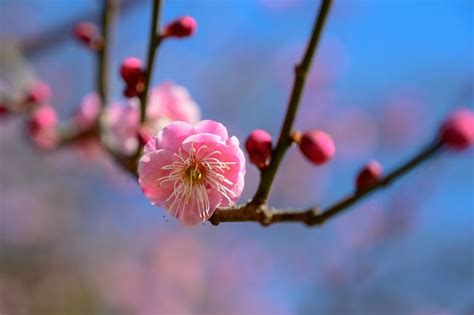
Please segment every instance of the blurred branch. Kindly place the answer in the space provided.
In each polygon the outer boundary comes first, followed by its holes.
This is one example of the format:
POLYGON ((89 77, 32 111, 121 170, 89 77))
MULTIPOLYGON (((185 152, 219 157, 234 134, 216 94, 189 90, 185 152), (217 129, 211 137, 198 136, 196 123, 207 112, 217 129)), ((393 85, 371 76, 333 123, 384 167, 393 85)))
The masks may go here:
MULTIPOLYGON (((97 91, 100 99, 101 109, 101 116, 107 104, 108 98, 108 68, 110 32, 112 26, 112 22, 117 11, 118 6, 115 0, 104 0, 101 15, 101 21, 100 26, 102 37, 102 41, 97 53, 97 61, 96 84, 97 91)), ((62 145, 66 145, 85 138, 91 138, 93 137, 100 138, 100 118, 90 128, 86 129, 79 128, 75 123, 71 122, 62 126, 58 131, 59 139, 59 143, 62 145)))
MULTIPOLYGON (((49 29, 39 34, 36 34, 28 38, 21 40, 20 45, 22 48, 22 52, 30 58, 34 56, 48 51, 60 45, 70 39, 71 39, 71 33, 67 30, 72 30, 73 28, 78 22, 91 19, 91 16, 95 16, 93 12, 85 12, 77 15, 74 19, 55 25, 49 29)), ((135 7, 143 3, 143 0, 123 0, 118 2, 120 2, 120 6, 124 14, 128 14, 135 7)))
POLYGON ((260 182, 256 193, 252 201, 259 204, 266 204, 277 170, 287 150, 292 145, 291 133, 301 97, 304 88, 307 75, 310 69, 313 58, 330 8, 333 0, 322 0, 319 11, 314 23, 312 33, 306 49, 305 53, 301 62, 295 66, 295 77, 291 94, 283 124, 278 141, 272 155, 269 166, 262 172, 260 182))
POLYGON ((125 156, 109 147, 100 137, 102 129, 100 125, 100 118, 103 114, 108 102, 108 75, 109 53, 110 38, 113 20, 118 10, 118 4, 116 0, 104 0, 101 16, 101 21, 100 25, 102 36, 102 42, 97 54, 97 64, 96 83, 101 105, 101 112, 98 121, 89 128, 85 129, 78 128, 73 122, 64 126, 58 131, 60 145, 65 145, 73 143, 79 140, 97 138, 100 142, 102 146, 111 157, 123 168, 132 174, 135 172, 136 164, 135 158, 125 156))
POLYGON ((106 107, 108 100, 108 67, 110 35, 110 31, 112 26, 112 22, 117 11, 117 6, 116 0, 103 0, 103 6, 101 16, 101 23, 100 23, 102 34, 102 42, 100 47, 97 53, 97 60, 98 64, 97 69, 97 91, 99 95, 101 102, 101 106, 102 108, 106 107))
POLYGON ((152 14, 151 27, 149 37, 149 45, 147 55, 147 59, 145 72, 145 76, 144 89, 140 96, 141 109, 140 114, 140 122, 142 123, 145 121, 148 92, 150 84, 152 78, 153 68, 155 60, 156 52, 161 42, 161 37, 159 33, 159 25, 161 4, 161 0, 153 0, 152 10, 152 14))
POLYGON ((310 226, 323 224, 326 221, 347 209, 358 201, 366 197, 373 192, 386 187, 394 181, 429 159, 442 150, 442 143, 436 140, 407 161, 381 179, 376 185, 368 189, 361 191, 357 191, 354 193, 322 211, 316 208, 312 208, 302 211, 280 210, 271 208, 264 204, 257 204, 250 202, 244 205, 235 207, 218 209, 209 220, 212 224, 216 225, 222 222, 237 222, 254 221, 266 225, 283 222, 300 222, 310 226))

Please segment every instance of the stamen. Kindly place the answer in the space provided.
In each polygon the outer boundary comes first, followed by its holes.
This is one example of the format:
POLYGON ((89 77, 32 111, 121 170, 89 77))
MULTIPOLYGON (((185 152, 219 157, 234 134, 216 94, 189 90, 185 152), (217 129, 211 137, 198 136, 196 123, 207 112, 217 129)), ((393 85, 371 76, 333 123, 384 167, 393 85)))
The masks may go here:
POLYGON ((169 173, 157 179, 158 185, 173 184, 173 191, 164 202, 169 209, 179 220, 183 215, 190 203, 195 203, 200 218, 204 220, 209 217, 210 209, 210 202, 207 189, 212 189, 216 191, 231 204, 233 203, 232 198, 236 198, 236 194, 230 189, 236 185, 229 180, 225 176, 226 171, 230 170, 230 165, 236 165, 238 162, 225 162, 221 161, 214 156, 221 155, 221 151, 215 150, 200 158, 198 154, 209 147, 202 145, 196 150, 193 143, 189 152, 185 152, 180 148, 177 153, 172 154, 178 159, 171 164, 160 167, 164 171, 168 171, 169 173))

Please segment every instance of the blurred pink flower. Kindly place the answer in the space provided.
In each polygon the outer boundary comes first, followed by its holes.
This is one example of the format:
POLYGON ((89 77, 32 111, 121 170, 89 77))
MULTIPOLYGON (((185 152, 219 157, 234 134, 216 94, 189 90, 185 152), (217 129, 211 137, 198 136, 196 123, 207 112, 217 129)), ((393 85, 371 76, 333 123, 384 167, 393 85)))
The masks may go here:
POLYGON ((57 143, 57 136, 56 129, 58 122, 57 114, 53 108, 49 106, 43 105, 35 110, 30 118, 27 123, 27 129, 30 136, 34 143, 39 147, 43 149, 50 149, 54 148, 57 143))
POLYGON ((150 140, 145 147, 145 154, 140 158, 138 170, 140 185, 144 193, 155 205, 167 208, 170 213, 187 225, 192 225, 206 220, 211 217, 217 207, 233 205, 241 195, 244 186, 245 164, 245 159, 237 138, 228 136, 227 129, 220 123, 209 120, 205 120, 193 125, 183 122, 173 122, 166 127, 155 137, 150 140))
MULTIPOLYGON (((152 89, 149 96, 149 102, 147 107, 146 120, 144 124, 146 128, 150 133, 155 134, 172 121, 182 121, 192 123, 196 123, 200 118, 200 111, 198 106, 192 99, 187 90, 183 87, 170 82, 166 82, 152 89)), ((131 101, 125 105, 113 104, 107 108, 105 116, 105 123, 109 129, 108 137, 107 141, 115 148, 126 154, 132 154, 136 149, 139 143, 138 135, 140 130, 139 117, 139 104, 134 100, 131 101)))
POLYGON ((135 151, 138 145, 137 133, 139 128, 139 117, 138 104, 131 102, 124 105, 116 103, 111 104, 106 108, 103 119, 103 122, 106 127, 104 141, 110 146, 126 155, 134 154, 135 151))
POLYGON ((172 121, 183 121, 191 123, 197 123, 200 119, 200 110, 198 105, 194 102, 189 93, 184 87, 175 84, 169 81, 167 81, 151 90, 149 98, 149 104, 147 108, 147 124, 157 132, 162 128, 172 121))
POLYGON ((83 97, 82 101, 74 118, 77 125, 81 128, 86 129, 91 127, 95 123, 99 116, 100 112, 100 100, 99 96, 95 93, 90 93, 83 97))

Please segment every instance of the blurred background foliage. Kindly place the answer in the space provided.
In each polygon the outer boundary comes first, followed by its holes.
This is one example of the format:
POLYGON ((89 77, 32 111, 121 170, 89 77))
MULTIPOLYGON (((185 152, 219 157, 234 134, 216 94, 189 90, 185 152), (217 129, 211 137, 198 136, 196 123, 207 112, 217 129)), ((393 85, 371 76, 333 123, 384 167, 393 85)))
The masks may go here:
MULTIPOLYGON (((150 205, 134 181, 91 145, 44 154, 33 149, 22 135, 23 121, 10 117, 0 122, 0 315, 41 314, 137 314, 144 315, 167 314, 414 314, 419 315, 472 314, 474 307, 474 190, 473 151, 457 154, 446 153, 321 228, 308 229, 296 224, 277 225, 266 228, 251 223, 223 224, 215 228, 208 223, 189 229, 164 215, 163 211, 150 205)), ((412 154, 430 139, 441 119, 454 107, 473 106, 473 5, 472 1, 336 0, 309 78, 296 126, 300 129, 320 128, 333 134, 337 148, 336 159, 319 169, 305 162, 295 149, 286 158, 276 180, 271 202, 282 207, 326 206, 352 190, 355 172, 369 159, 376 158, 388 169, 412 154)), ((221 121, 243 141, 252 128, 268 129, 276 138, 286 104, 292 79, 292 67, 302 53, 319 2, 315 1, 276 0, 176 1, 164 1, 163 21, 188 13, 198 20, 198 33, 189 40, 170 40, 160 48, 154 84, 168 79, 187 87, 203 110, 203 117, 221 121)), ((82 19, 99 20, 100 0, 0 0, 1 94, 15 93, 6 76, 16 84, 38 78, 49 83, 54 91, 52 104, 64 118, 72 113, 83 95, 94 89, 94 57, 70 37, 74 22, 82 19)), ((118 66, 123 58, 132 55, 144 58, 150 14, 150 0, 125 1, 113 38, 112 91, 116 100, 122 100, 118 66)), ((249 165, 243 201, 250 197, 256 188, 259 173, 249 165)))

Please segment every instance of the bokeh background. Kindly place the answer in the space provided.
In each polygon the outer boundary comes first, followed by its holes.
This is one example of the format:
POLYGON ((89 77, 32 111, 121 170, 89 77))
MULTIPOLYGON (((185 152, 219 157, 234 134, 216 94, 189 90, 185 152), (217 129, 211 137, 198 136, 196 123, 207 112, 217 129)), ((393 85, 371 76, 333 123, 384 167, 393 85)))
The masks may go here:
MULTIPOLYGON (((474 186, 473 150, 461 153, 445 152, 383 191, 369 198, 323 226, 310 229, 297 224, 277 225, 266 228, 250 223, 212 225, 208 223, 188 229, 149 204, 134 180, 124 173, 95 148, 70 148, 50 153, 37 152, 25 138, 22 119, 11 117, 0 121, 0 315, 47 314, 153 315, 162 314, 234 314, 238 315, 289 314, 410 314, 423 315, 472 314, 474 310, 474 186)), ((389 170, 428 143, 443 117, 454 108, 474 105, 473 3, 469 1, 406 0, 335 1, 307 86, 296 125, 299 129, 320 128, 333 134, 337 147, 336 159, 322 167, 313 167, 294 149, 287 155, 276 180, 270 203, 283 207, 326 206, 352 191, 355 172, 369 159, 376 158, 389 170)), ((160 49, 153 83, 170 80, 187 87, 203 111, 203 117, 221 121, 242 141, 253 128, 264 128, 277 136, 291 86, 293 65, 301 57, 319 1, 261 0, 211 0, 171 1, 164 1, 163 22, 187 13, 198 20, 198 31, 192 39, 167 41, 160 49)), ((21 75, 45 80, 54 89, 53 104, 63 118, 70 116, 82 96, 94 89, 95 57, 70 37, 75 20, 99 20, 100 0, 0 0, 0 40, 3 62, 21 70, 21 75)), ((112 91, 116 100, 122 100, 118 67, 122 59, 133 54, 144 59, 150 14, 150 0, 135 0, 124 3, 113 38, 112 91)), ((249 165, 243 201, 251 196, 257 186, 258 172, 249 165)))

